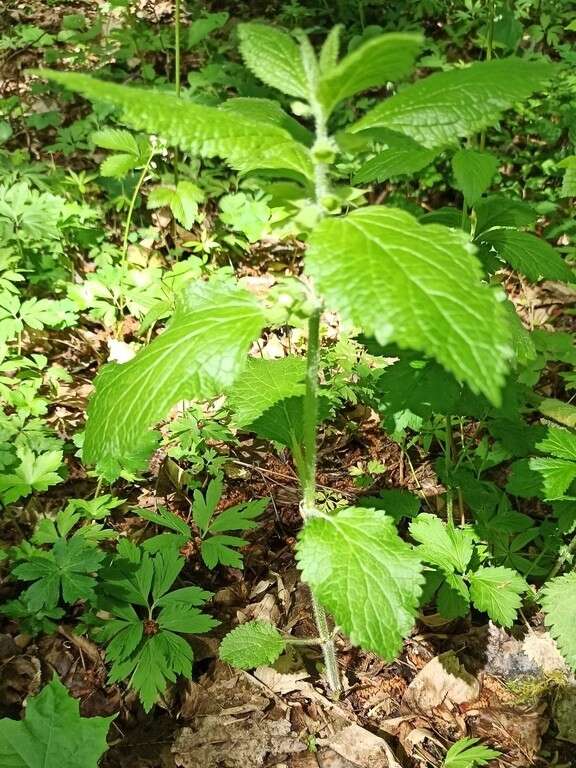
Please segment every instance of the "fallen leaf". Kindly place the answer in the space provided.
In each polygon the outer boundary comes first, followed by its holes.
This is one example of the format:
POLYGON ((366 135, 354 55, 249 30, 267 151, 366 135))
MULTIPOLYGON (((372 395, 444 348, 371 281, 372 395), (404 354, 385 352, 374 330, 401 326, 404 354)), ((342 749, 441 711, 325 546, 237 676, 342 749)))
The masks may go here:
POLYGON ((325 739, 318 739, 318 744, 327 746, 354 766, 361 768, 401 768, 387 742, 382 738, 356 724, 351 724, 339 732, 333 737, 325 739))
POLYGON ((480 692, 480 685, 477 679, 465 670, 458 660, 454 652, 450 651, 432 659, 422 668, 411 682, 402 699, 402 710, 407 711, 427 711, 441 705, 463 704, 477 699, 480 692))

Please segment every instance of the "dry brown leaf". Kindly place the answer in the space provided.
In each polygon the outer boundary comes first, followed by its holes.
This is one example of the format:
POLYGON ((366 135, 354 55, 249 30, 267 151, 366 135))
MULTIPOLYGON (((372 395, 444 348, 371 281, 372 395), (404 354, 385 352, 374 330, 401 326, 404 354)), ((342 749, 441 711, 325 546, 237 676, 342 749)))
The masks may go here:
POLYGON ((522 646, 524 652, 530 659, 536 663, 543 673, 548 673, 556 671, 564 672, 568 672, 568 667, 564 659, 561 655, 555 642, 548 632, 530 632, 524 640, 522 646))
POLYGON ((317 740, 319 744, 325 745, 358 768, 401 768, 387 742, 382 738, 356 724, 351 724, 330 738, 317 740))
POLYGON ((257 679, 273 692, 282 695, 297 691, 304 691, 311 685, 307 682, 305 682, 310 675, 305 671, 288 674, 283 674, 270 667, 259 667, 254 670, 253 675, 257 679))
POLYGON ((275 720, 260 713, 254 713, 250 716, 240 717, 213 715, 195 719, 194 728, 186 728, 181 731, 172 748, 176 765, 182 768, 249 768, 257 768, 265 764, 265 760, 271 756, 277 757, 307 750, 307 745, 292 733, 290 722, 284 718, 275 720))
POLYGON ((440 705, 451 705, 474 701, 478 698, 480 691, 480 685, 477 679, 465 670, 458 660, 454 652, 450 651, 433 659, 424 666, 411 682, 402 699, 402 707, 404 711, 428 711, 440 705))

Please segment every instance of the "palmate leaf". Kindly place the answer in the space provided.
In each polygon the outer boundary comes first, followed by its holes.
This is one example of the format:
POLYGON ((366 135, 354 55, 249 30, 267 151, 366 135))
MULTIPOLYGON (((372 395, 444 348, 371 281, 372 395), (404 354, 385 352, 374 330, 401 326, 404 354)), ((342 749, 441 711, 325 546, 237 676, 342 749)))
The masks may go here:
POLYGON ((456 528, 445 523, 435 515, 427 513, 419 514, 410 524, 410 533, 420 544, 417 551, 422 559, 438 566, 443 570, 465 572, 472 556, 476 537, 473 529, 468 526, 456 528))
POLYGON ((336 308, 344 320, 372 335, 383 345, 393 341, 401 347, 419 350, 433 357, 475 393, 483 393, 494 405, 500 402, 500 390, 511 354, 511 333, 501 295, 481 283, 482 271, 465 233, 434 225, 423 226, 406 211, 372 205, 343 217, 326 219, 314 230, 306 258, 306 269, 331 307, 336 308))
POLYGON ((399 537, 392 518, 379 510, 351 507, 329 517, 314 517, 308 520, 300 534, 297 549, 297 557, 304 581, 310 585, 319 600, 332 614, 336 622, 349 636, 352 642, 387 659, 393 659, 400 650, 403 637, 411 630, 418 605, 423 581, 421 561, 415 551, 399 537))
POLYGON ((481 568, 469 574, 470 586, 470 597, 475 607, 479 610, 487 613, 492 620, 503 627, 509 627, 513 624, 522 601, 520 596, 529 589, 527 583, 517 572, 502 566, 481 568))
POLYGON ((513 269, 525 275, 529 280, 536 282, 543 279, 570 282, 576 281, 576 275, 566 264, 558 252, 548 243, 535 235, 513 229, 498 227, 481 234, 479 240, 495 250, 501 259, 511 265, 513 269))
POLYGON ((422 35, 411 33, 389 33, 372 38, 361 45, 321 76, 318 85, 317 95, 328 115, 339 102, 362 91, 396 81, 408 75, 411 71, 423 40, 422 35))
POLYGON ((97 768, 99 760, 107 748, 107 733, 114 717, 98 717, 84 718, 79 715, 79 703, 71 697, 67 689, 55 676, 39 694, 29 699, 24 720, 20 721, 8 719, 0 719, 0 765, 5 768, 97 768))
POLYGON ((148 429, 167 415, 169 409, 181 400, 198 398, 205 399, 221 393, 232 385, 244 366, 249 346, 259 334, 264 324, 264 316, 255 298, 234 283, 211 282, 193 285, 182 297, 167 329, 129 362, 121 365, 111 364, 105 367, 96 380, 96 392, 88 408, 88 423, 83 453, 86 463, 105 463, 109 469, 120 470, 125 456, 129 455, 147 439, 148 429))
POLYGON ((261 123, 223 109, 191 103, 164 92, 129 87, 99 80, 83 74, 38 70, 39 75, 78 92, 90 100, 113 104, 121 109, 123 122, 137 130, 157 134, 173 145, 179 146, 183 151, 208 157, 218 156, 224 158, 234 169, 244 172, 257 169, 271 169, 295 172, 311 179, 313 172, 309 150, 294 140, 286 130, 274 125, 261 123))
POLYGON ((264 621, 254 620, 241 625, 232 630, 222 641, 219 652, 220 659, 240 669, 249 669, 274 663, 285 649, 286 643, 279 631, 271 624, 264 621))
POLYGON ((545 614, 545 622, 562 653, 572 670, 576 671, 576 573, 569 573, 551 580, 542 589, 540 601, 545 614))
POLYGON ((465 69, 456 69, 435 74, 421 80, 379 104, 350 128, 353 132, 379 127, 389 128, 406 134, 428 148, 434 148, 452 145, 460 138, 474 134, 497 121, 502 113, 543 86, 553 74, 554 66, 543 60, 532 61, 511 57, 505 59, 476 63, 465 69))
POLYGON ((498 757, 502 753, 478 743, 480 739, 474 738, 462 738, 450 747, 445 757, 442 768, 478 768, 485 765, 490 761, 498 757))

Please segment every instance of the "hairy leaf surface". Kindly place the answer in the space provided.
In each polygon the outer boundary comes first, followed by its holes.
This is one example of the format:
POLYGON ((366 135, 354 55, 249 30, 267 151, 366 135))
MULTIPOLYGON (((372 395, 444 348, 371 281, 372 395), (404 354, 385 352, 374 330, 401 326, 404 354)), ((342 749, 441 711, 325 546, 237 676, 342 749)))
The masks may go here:
POLYGON ((551 580, 543 587, 540 601, 545 614, 545 622, 566 660, 572 669, 576 672, 576 573, 572 572, 551 580))
POLYGON ((309 584, 320 601, 333 615, 337 624, 347 633, 353 643, 377 653, 386 659, 393 659, 401 648, 402 640, 412 627, 419 602, 423 580, 421 562, 414 550, 399 537, 392 518, 379 510, 351 507, 329 517, 313 517, 307 521, 300 535, 297 550, 297 557, 304 581, 309 584))
POLYGON ((295 41, 288 33, 268 25, 259 23, 243 23, 238 26, 238 31, 240 42, 240 52, 247 67, 264 83, 289 95, 305 99, 308 94, 308 87, 299 47, 295 41))
POLYGON ((481 268, 464 233, 436 225, 421 226, 407 211, 379 206, 373 206, 357 210, 345 217, 325 219, 314 231, 306 259, 307 269, 330 306, 339 310, 344 320, 363 329, 383 344, 393 341, 400 346, 419 350, 433 357, 461 381, 465 381, 473 392, 485 394, 496 405, 500 400, 500 390, 511 354, 509 326, 501 297, 483 284, 481 268))
POLYGON ((328 114, 342 100, 367 89, 383 85, 390 81, 396 81, 408 75, 414 66, 414 62, 422 43, 422 35, 411 33, 389 33, 370 39, 345 57, 320 79, 318 95, 328 114))
POLYGON ((220 156, 238 170, 244 172, 257 169, 272 169, 296 172, 309 178, 313 177, 312 163, 308 149, 294 140, 288 131, 271 123, 266 124, 248 119, 237 112, 191 103, 164 92, 130 87, 102 81, 83 74, 39 70, 40 75, 80 93, 88 99, 112 104, 121 108, 123 121, 135 129, 157 134, 173 145, 179 146, 183 151, 208 157, 220 156))
POLYGON ((239 286, 228 283, 200 283, 190 288, 183 296, 167 329, 129 362, 121 365, 111 364, 105 367, 96 380, 96 391, 88 410, 89 417, 84 448, 84 458, 89 463, 115 463, 121 467, 125 456, 146 439, 149 428, 166 416, 170 408, 181 400, 214 397, 233 384, 245 364, 250 344, 257 338, 264 323, 262 311, 254 297, 239 286))
POLYGON ((255 620, 241 625, 232 630, 222 641, 219 653, 221 659, 240 669, 248 669, 271 664, 278 658, 285 649, 286 643, 279 631, 271 624, 265 621, 255 620))
POLYGON ((544 61, 532 61, 511 57, 504 59, 476 63, 465 69, 455 69, 434 74, 417 82, 376 106, 350 129, 354 132, 377 127, 385 127, 405 133, 428 148, 442 147, 456 143, 460 137, 468 136, 485 128, 498 120, 502 112, 512 107, 516 102, 526 98, 541 87, 553 75, 554 66, 544 61))

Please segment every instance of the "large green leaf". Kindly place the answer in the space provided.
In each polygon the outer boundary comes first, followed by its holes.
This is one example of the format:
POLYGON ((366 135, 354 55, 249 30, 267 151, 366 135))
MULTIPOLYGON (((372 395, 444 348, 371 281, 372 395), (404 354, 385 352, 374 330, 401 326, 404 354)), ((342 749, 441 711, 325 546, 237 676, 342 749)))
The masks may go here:
POLYGON ((377 127, 385 127, 405 133, 428 148, 440 147, 456 143, 459 138, 474 134, 497 121, 501 113, 539 89, 552 75, 555 68, 544 60, 532 61, 511 57, 505 59, 476 63, 465 69, 456 69, 435 74, 419 81, 376 106, 350 129, 354 132, 377 127))
POLYGON ((238 31, 240 42, 240 52, 246 65, 262 82, 287 94, 296 97, 306 99, 308 95, 308 87, 299 47, 292 37, 282 30, 260 23, 245 23, 238 26, 238 31))
POLYGON ((399 537, 392 518, 379 510, 351 507, 329 517, 313 517, 307 521, 300 535, 297 550, 297 557, 304 581, 308 583, 321 603, 332 613, 336 622, 349 636, 352 642, 387 659, 393 659, 401 648, 403 638, 412 628, 417 610, 423 581, 421 563, 415 551, 399 537))
POLYGON ((321 77, 318 87, 318 96, 328 114, 340 101, 367 89, 383 85, 390 81, 396 81, 408 75, 413 68, 415 59, 422 43, 422 36, 414 33, 388 33, 368 40, 348 55, 321 77))
POLYGON ((410 523, 410 532, 413 538, 420 542, 418 553, 424 561, 435 564, 445 571, 457 571, 464 574, 473 555, 475 536, 474 530, 470 526, 458 527, 444 523, 438 516, 428 513, 421 513, 410 523))
POLYGON ((543 279, 570 282, 576 281, 576 275, 566 264, 558 252, 546 241, 529 233, 507 228, 494 228, 482 234, 479 239, 487 245, 493 248, 501 259, 511 265, 513 269, 523 274, 530 280, 535 282, 543 279))
POLYGON ((54 677, 39 694, 29 700, 23 721, 7 719, 0 720, 0 765, 4 768, 97 768, 98 761, 107 748, 106 736, 113 717, 98 717, 84 718, 79 716, 79 705, 58 678, 54 677))
POLYGON ((358 210, 345 217, 325 219, 314 231, 306 259, 306 268, 330 306, 339 310, 344 320, 363 329, 383 344, 393 341, 402 347, 413 348, 433 357, 461 381, 465 381, 473 392, 485 394, 494 404, 500 403, 500 390, 511 353, 509 325, 501 296, 482 283, 481 267, 465 234, 439 225, 422 225, 406 211, 374 205, 358 210))
POLYGON ((112 468, 122 466, 126 456, 132 455, 135 448, 146 442, 149 428, 166 416, 170 408, 179 401, 197 398, 205 399, 221 393, 232 385, 244 367, 250 345, 259 334, 265 322, 262 310, 254 297, 242 288, 232 283, 197 283, 182 296, 168 328, 129 363, 107 365, 96 380, 96 392, 87 411, 89 416, 84 447, 84 459, 89 463, 100 463, 112 468))
POLYGON ((40 70, 38 74, 80 93, 90 100, 104 102, 117 106, 122 110, 122 121, 136 129, 159 135, 172 145, 178 146, 184 151, 209 157, 220 156, 238 170, 244 172, 257 169, 271 169, 295 172, 313 179, 313 171, 309 150, 294 140, 290 133, 277 125, 251 120, 235 111, 191 103, 165 92, 125 86, 99 80, 83 74, 40 70))
POLYGON ((251 424, 269 409, 284 399, 303 395, 305 391, 306 362, 304 358, 290 357, 274 360, 251 358, 243 372, 236 382, 229 395, 229 404, 234 415, 234 423, 241 428, 251 424))
POLYGON ((569 573, 559 577, 555 578, 548 582, 542 589, 540 601, 545 614, 545 622, 566 660, 572 669, 576 672, 576 573, 569 573))

